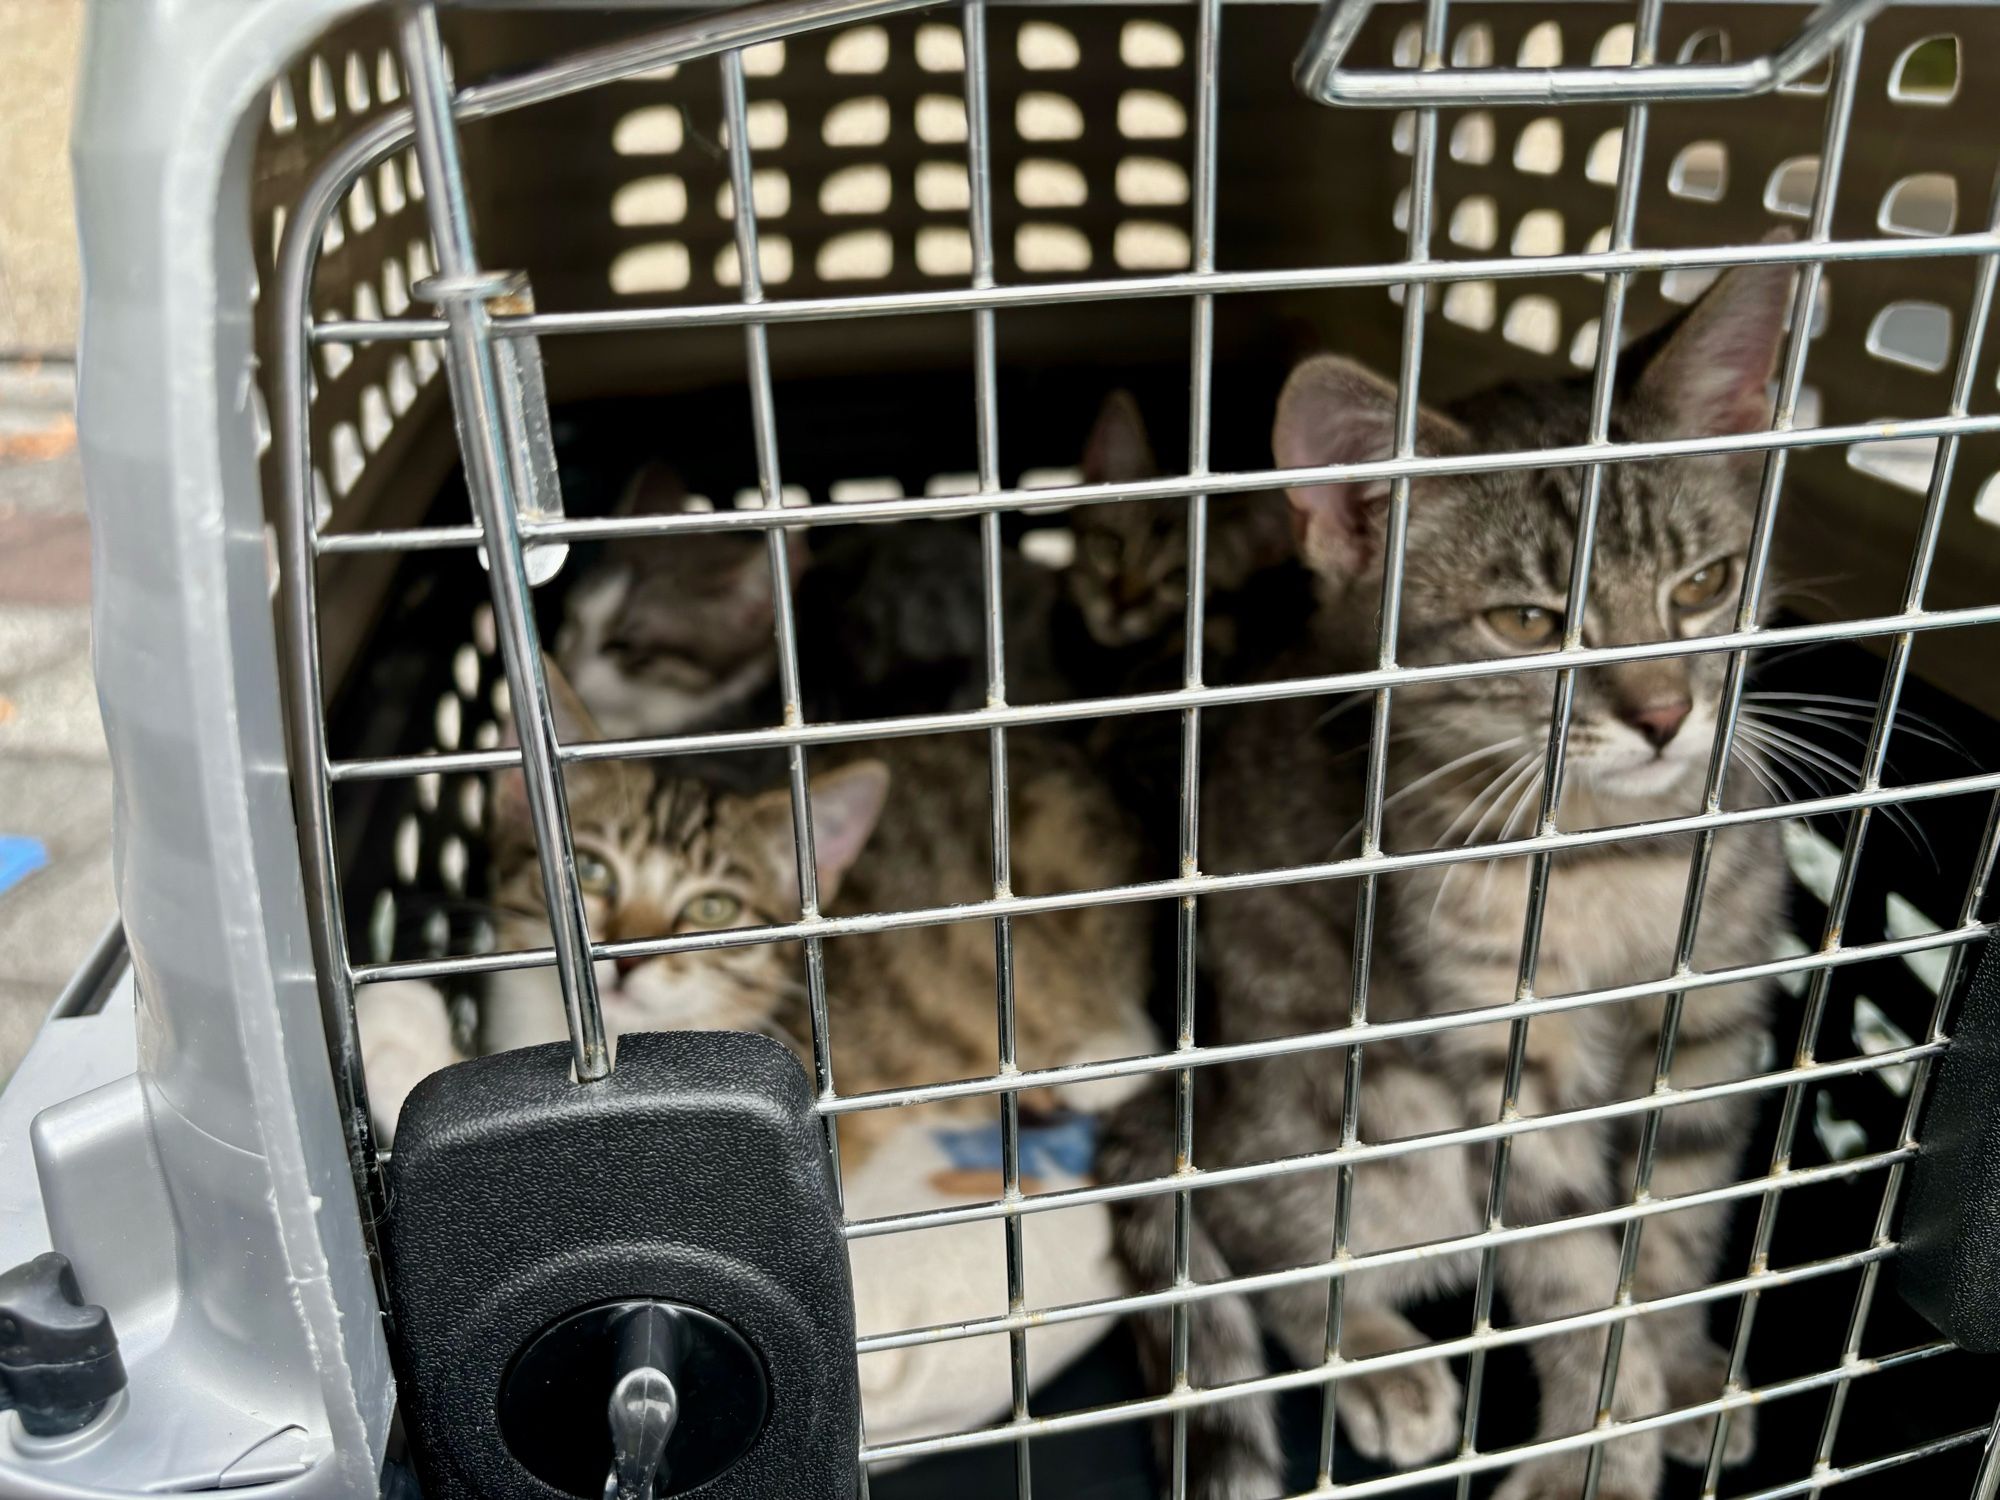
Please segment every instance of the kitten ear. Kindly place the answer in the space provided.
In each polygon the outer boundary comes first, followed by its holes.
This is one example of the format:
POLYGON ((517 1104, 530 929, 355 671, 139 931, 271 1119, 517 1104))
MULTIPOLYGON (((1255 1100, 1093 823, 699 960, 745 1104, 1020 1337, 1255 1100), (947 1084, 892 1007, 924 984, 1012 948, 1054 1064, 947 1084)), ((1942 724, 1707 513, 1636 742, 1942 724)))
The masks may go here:
MULTIPOLYGON (((564 772, 572 823, 616 820, 644 799, 650 776, 643 766, 618 759, 572 763, 564 772)), ((552 657, 544 656, 544 672, 558 737, 565 744, 604 738, 589 712, 552 657)), ((533 834, 524 771, 516 766, 494 772, 491 793, 491 819, 494 830, 532 840, 533 834)), ((504 748, 519 747, 518 726, 510 712, 501 743, 504 748)))
POLYGON ((650 461, 633 474, 613 513, 623 517, 679 514, 687 508, 690 497, 679 474, 662 462, 650 461))
MULTIPOLYGON (((1393 454, 1397 388, 1350 359, 1328 353, 1308 360, 1294 369, 1279 399, 1272 440, 1274 456, 1279 467, 1296 468, 1367 462, 1389 458, 1393 454)), ((1299 485, 1286 490, 1293 509, 1293 526, 1305 563, 1329 579, 1344 580, 1363 573, 1379 560, 1384 510, 1390 488, 1386 480, 1370 482, 1299 485)), ((1427 409, 1419 411, 1417 451, 1432 454, 1468 447, 1470 439, 1456 423, 1427 409)))
POLYGON ((1156 477, 1159 469, 1137 404, 1129 392, 1119 389, 1107 395, 1085 447, 1081 467, 1086 484, 1111 483, 1156 477))
MULTIPOLYGON (((870 758, 812 778, 809 785, 819 897, 823 906, 837 894, 840 884, 874 832, 887 798, 890 774, 883 762, 870 758)), ((782 788, 758 795, 750 804, 753 821, 768 842, 773 865, 786 888, 796 890, 796 852, 789 790, 782 788)))
MULTIPOLYGON (((1735 435, 1768 429, 1773 414, 1769 387, 1775 372, 1796 278, 1795 266, 1762 264, 1738 267, 1725 273, 1692 307, 1638 376, 1635 393, 1643 407, 1657 414, 1670 435, 1680 437, 1735 435)), ((1781 231, 1770 240, 1790 240, 1790 233, 1781 231)))

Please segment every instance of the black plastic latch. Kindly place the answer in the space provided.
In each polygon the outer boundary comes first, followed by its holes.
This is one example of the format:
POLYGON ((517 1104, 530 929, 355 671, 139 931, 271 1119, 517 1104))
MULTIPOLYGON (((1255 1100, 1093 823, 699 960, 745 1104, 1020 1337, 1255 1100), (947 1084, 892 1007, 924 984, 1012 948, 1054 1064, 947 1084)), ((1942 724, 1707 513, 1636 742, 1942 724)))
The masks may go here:
POLYGON ((109 1314, 103 1307, 85 1303, 70 1262, 61 1253, 47 1252, 0 1275, 0 1410, 16 1409, 25 1432, 38 1437, 57 1437, 79 1430, 97 1417, 125 1386, 127 1377, 109 1314))

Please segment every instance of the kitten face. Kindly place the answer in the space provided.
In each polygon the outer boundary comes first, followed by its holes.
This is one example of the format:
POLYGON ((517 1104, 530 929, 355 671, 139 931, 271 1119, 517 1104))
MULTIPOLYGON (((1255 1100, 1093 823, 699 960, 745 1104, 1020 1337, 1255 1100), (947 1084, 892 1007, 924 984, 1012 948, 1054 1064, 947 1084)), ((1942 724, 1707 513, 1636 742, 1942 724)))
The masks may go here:
MULTIPOLYGON (((613 542, 601 562, 570 589, 555 649, 559 663, 601 730, 615 737, 665 735, 711 726, 747 701, 775 677, 774 607, 767 547, 760 533, 701 533, 670 538, 613 542)), ((620 514, 676 514, 691 508, 689 498, 673 474, 655 464, 638 474, 619 509, 620 514)))
MULTIPOLYGON (((1412 485, 1398 661, 1414 665, 1515 656, 1556 649, 1565 634, 1564 606, 1585 478, 1583 470, 1559 468, 1418 481, 1412 485)), ((1603 646, 1686 639, 1732 628, 1750 539, 1760 462, 1753 456, 1605 465, 1582 643, 1603 646)), ((1757 430, 1769 424, 1768 394, 1792 278, 1788 267, 1746 267, 1724 276, 1627 379, 1613 413, 1613 439, 1631 441, 1757 430)), ((1727 662, 1714 654, 1629 661, 1578 673, 1569 754, 1573 786, 1637 812, 1684 799, 1706 768, 1727 662)), ((1545 742, 1556 689, 1556 673, 1535 672, 1398 687, 1398 721, 1435 766, 1463 757, 1474 772, 1497 770, 1545 742)), ((1347 650, 1372 652, 1380 601, 1381 554, 1389 485, 1379 483, 1304 485, 1290 490, 1306 562, 1318 573, 1336 635, 1347 650)), ((1283 467, 1367 461, 1389 455, 1394 427, 1394 387, 1346 359, 1324 355, 1297 368, 1281 399, 1273 446, 1283 467)), ((1527 450, 1580 443, 1587 427, 1587 385, 1572 383, 1502 388, 1446 414, 1420 412, 1416 451, 1434 455, 1527 450)))
MULTIPOLYGON (((1066 572, 1066 586, 1094 640, 1115 649, 1163 634, 1185 610, 1187 545, 1186 502, 1171 499, 1085 506, 1072 513, 1071 522, 1077 545, 1075 561, 1066 572)), ((1126 482, 1157 476, 1158 469, 1137 405, 1128 392, 1114 391, 1106 400, 1088 442, 1081 467, 1087 484, 1126 482)))
MULTIPOLYGON (((594 940, 619 941, 767 926, 793 921, 799 913, 789 794, 784 788, 749 796, 726 793, 694 780, 654 778, 646 769, 618 761, 576 766, 568 777, 577 871, 594 940)), ((763 1031, 805 1052, 804 989, 796 943, 757 943, 597 962, 594 969, 607 1028, 613 1038, 635 1030, 712 1029, 763 1031)), ((500 941, 505 948, 545 946, 551 941, 541 881, 519 775, 496 782, 494 879, 500 941)), ((887 774, 877 762, 863 762, 815 777, 811 788, 821 899, 830 900, 874 827, 886 794, 887 774)), ((565 1035, 556 975, 546 969, 497 975, 486 1008, 486 1044, 496 1050, 565 1035)))

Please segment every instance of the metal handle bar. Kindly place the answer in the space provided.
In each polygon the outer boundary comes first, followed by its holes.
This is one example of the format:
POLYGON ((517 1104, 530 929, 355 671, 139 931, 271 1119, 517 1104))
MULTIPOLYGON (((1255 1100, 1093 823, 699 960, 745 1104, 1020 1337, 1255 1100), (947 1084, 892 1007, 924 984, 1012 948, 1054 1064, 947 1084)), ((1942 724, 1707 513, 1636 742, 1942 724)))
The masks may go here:
POLYGON ((1437 69, 1342 69, 1339 65, 1380 0, 1327 0, 1293 70, 1300 89, 1315 102, 1366 107, 1399 107, 1732 99, 1756 96, 1807 75, 1850 33, 1884 7, 1889 0, 1831 0, 1809 18, 1797 35, 1778 52, 1732 64, 1653 64, 1623 67, 1437 69))

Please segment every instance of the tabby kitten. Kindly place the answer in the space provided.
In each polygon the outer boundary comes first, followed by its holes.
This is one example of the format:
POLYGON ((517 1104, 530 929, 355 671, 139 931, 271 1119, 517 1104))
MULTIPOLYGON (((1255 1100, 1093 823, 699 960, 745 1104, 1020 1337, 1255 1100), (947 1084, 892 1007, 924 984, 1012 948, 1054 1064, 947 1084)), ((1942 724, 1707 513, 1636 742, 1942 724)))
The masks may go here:
MULTIPOLYGON (((1188 544, 1187 500, 1176 498, 1083 506, 1071 515, 1077 555, 1066 573, 1067 590, 1094 641, 1117 650, 1149 643, 1177 652, 1186 605, 1188 544)), ((1290 561, 1293 548, 1286 508, 1270 496, 1215 497, 1209 506, 1205 574, 1210 597, 1207 615, 1210 646, 1228 654, 1237 647, 1238 613, 1248 613, 1248 602, 1233 598, 1255 575, 1290 561)), ((1125 482, 1156 477, 1160 472, 1136 401, 1121 389, 1106 398, 1087 444, 1081 470, 1087 484, 1125 482)))
MULTIPOLYGON (((720 727, 742 712, 776 677, 771 566, 763 533, 744 532, 689 533, 664 543, 654 539, 622 539, 609 542, 599 563, 576 581, 565 599, 565 618, 557 639, 555 656, 603 731, 618 738, 670 734, 720 727)), ((677 474, 655 462, 636 473, 615 513, 622 516, 681 514, 696 507, 677 474)), ((804 564, 803 544, 794 536, 787 539, 794 579, 804 564)))
MULTIPOLYGON (((1583 475, 1558 469, 1415 481, 1397 660, 1412 665, 1535 653, 1558 646, 1583 475)), ((1750 542, 1758 460, 1733 457, 1607 466, 1583 639, 1608 644, 1694 637, 1729 629, 1750 542)), ((1555 674, 1527 672, 1396 688, 1383 842, 1392 851, 1465 846, 1532 830, 1555 674)), ((1236 712, 1209 761, 1203 796, 1203 866, 1215 874, 1303 865, 1357 850, 1367 717, 1296 699, 1236 712)), ((1579 673, 1560 826, 1612 826, 1696 810, 1711 745, 1725 658, 1711 655, 1649 658, 1579 673)), ((1382 879, 1370 962, 1369 1019, 1388 1021, 1500 1006, 1515 998, 1528 860, 1414 870, 1382 879)), ((1350 883, 1269 887, 1203 901, 1203 952, 1223 1044, 1335 1028, 1348 1023, 1355 900, 1350 883)), ((1623 371, 1612 435, 1629 440, 1763 429, 1791 274, 1784 267, 1734 270, 1623 371)), ((1535 991, 1546 996, 1657 979, 1670 972, 1691 840, 1655 838, 1568 852, 1554 861, 1535 991)), ((1195 1115, 1198 1165, 1208 1170, 1326 1150, 1340 1143, 1343 1055, 1312 1052, 1203 1071, 1195 1115)), ((1276 675, 1293 676, 1374 665, 1387 483, 1300 485, 1288 494, 1323 600, 1315 639, 1276 675)), ((1496 1120, 1510 1028, 1496 1022, 1366 1047, 1359 1138, 1377 1143, 1496 1120)), ((1591 1006, 1533 1019, 1519 1107, 1529 1117, 1650 1093, 1663 1002, 1591 1006)), ((1196 1192, 1192 1276, 1199 1283, 1325 1261, 1334 1222, 1334 1176, 1318 1171, 1196 1192)), ((1357 1254, 1478 1233, 1485 1225, 1490 1149, 1459 1147, 1366 1161, 1355 1168, 1349 1248, 1357 1254)), ((1328 354, 1295 369, 1275 415, 1274 452, 1286 468, 1366 461, 1391 453, 1395 390, 1351 361, 1328 354)), ((1332 1388, 1344 1441, 1367 1456, 1410 1468, 1455 1450, 1461 1392, 1442 1358, 1337 1379, 1332 1388)), ((1629 1120, 1515 1135, 1505 1223, 1553 1221, 1628 1199, 1638 1125, 1629 1120)), ((1220 1386, 1264 1373, 1264 1331, 1302 1368, 1324 1361, 1327 1285, 1315 1279, 1257 1294, 1189 1302, 1194 1383, 1220 1386)), ((1694 958, 1699 970, 1768 960, 1784 925, 1775 824, 1725 830, 1718 838, 1694 958)), ((1727 1363, 1696 1306, 1628 1320, 1613 1417, 1630 1419, 1719 1396, 1727 1363)), ((1525 450, 1583 440, 1588 388, 1571 382, 1505 387, 1419 421, 1418 450, 1433 455, 1525 450)), ((1609 1306, 1618 1274, 1619 1231, 1594 1228, 1536 1240, 1498 1255, 1498 1285, 1516 1322, 1538 1323, 1609 1306)), ((1190 1493, 1204 1500, 1248 1500, 1284 1489, 1273 1405, 1262 1396, 1188 1408, 1190 1493)), ((1472 1281, 1476 1255, 1427 1256, 1346 1277, 1342 1355, 1359 1359, 1425 1342, 1403 1309, 1472 1281)), ((1763 985, 1689 991, 1672 1081, 1692 1087, 1755 1073, 1766 1036, 1763 985)), ((1740 1096, 1664 1112, 1652 1194, 1669 1198, 1731 1181, 1756 1107, 1740 1096)), ((1708 1283, 1723 1248, 1727 1209, 1698 1207, 1647 1221, 1634 1294, 1642 1302, 1708 1283)), ((1606 1335, 1602 1328, 1543 1337, 1529 1346, 1541 1390, 1539 1438, 1591 1429, 1606 1335)), ((1603 1451, 1603 1500, 1651 1500, 1667 1458, 1705 1458, 1708 1422, 1623 1435, 1603 1451)), ((1172 1107, 1153 1090, 1114 1115, 1100 1168, 1109 1181, 1171 1172, 1172 1107)), ((1118 1209, 1120 1249, 1142 1288, 1173 1280, 1171 1202, 1151 1196, 1118 1209)), ((1500 1500, 1575 1500, 1586 1464, 1580 1451, 1517 1465, 1500 1500)), ((1164 1315, 1139 1330, 1155 1381, 1168 1371, 1164 1315)), ((1746 1458, 1753 1441, 1747 1409, 1733 1421, 1727 1458, 1746 1458)))
MULTIPOLYGON (((566 773, 579 874, 595 939, 619 940, 762 926, 795 920, 799 912, 790 797, 785 786, 742 788, 719 765, 694 776, 682 762, 589 761, 566 773)), ((829 752, 810 785, 821 908, 830 915, 900 910, 989 898, 987 767, 983 736, 893 741, 877 755, 840 762, 829 752)), ((835 1079, 844 1094, 989 1074, 997 1070, 994 941, 990 922, 975 921, 839 937, 824 943, 835 1079)), ((1014 922, 1013 948, 1019 1064, 1031 1068, 1144 1053, 1158 1044, 1144 1013, 1148 975, 1147 918, 1138 906, 1043 913, 1014 922)), ((597 963, 595 968, 608 1032, 725 1028, 763 1032, 784 1041, 810 1065, 808 1004, 798 943, 749 944, 597 963)), ((1068 745, 1018 735, 1011 747, 1013 890, 1025 896, 1123 883, 1134 878, 1135 842, 1111 799, 1068 745)), ((502 949, 545 946, 550 940, 522 778, 514 773, 497 777, 492 802, 493 884, 502 949)), ((479 1049, 494 1052, 567 1037, 555 973, 534 968, 494 974, 480 1004, 479 1049)), ((424 1013, 398 1024, 387 1001, 363 1019, 370 1082, 384 1126, 418 1076, 455 1059, 435 1046, 438 1024, 424 1013), (395 1073, 390 1095, 373 1086, 379 1058, 395 1073)), ((903 1121, 899 1111, 847 1115, 842 1124, 843 1161, 851 1169, 903 1121)), ((1113 1082, 1026 1103, 1101 1109, 1127 1096, 1131 1087, 1113 1082)), ((563 737, 593 735, 581 706, 550 672, 563 737)), ((965 1106, 968 1118, 991 1117, 988 1101, 965 1106)))

